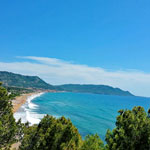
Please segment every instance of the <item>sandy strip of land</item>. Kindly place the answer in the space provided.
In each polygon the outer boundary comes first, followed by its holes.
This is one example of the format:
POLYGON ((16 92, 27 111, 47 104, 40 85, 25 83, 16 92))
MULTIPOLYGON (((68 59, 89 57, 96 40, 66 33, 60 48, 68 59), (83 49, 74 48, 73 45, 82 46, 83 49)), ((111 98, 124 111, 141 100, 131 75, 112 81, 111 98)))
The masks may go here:
POLYGON ((33 93, 21 94, 23 95, 16 97, 13 101, 12 99, 13 109, 13 113, 17 112, 20 107, 24 104, 26 103, 26 101, 28 98, 29 97, 36 94, 41 93, 39 92, 35 92, 33 93))
MULTIPOLYGON (((36 92, 32 93, 22 94, 21 96, 17 96, 14 100, 12 100, 13 109, 13 113, 17 112, 22 105, 26 103, 27 100, 30 96, 35 95, 40 93, 42 92, 36 92)), ((15 150, 13 149, 18 150, 19 149, 20 143, 19 141, 18 143, 16 143, 11 146, 11 150, 15 150)))

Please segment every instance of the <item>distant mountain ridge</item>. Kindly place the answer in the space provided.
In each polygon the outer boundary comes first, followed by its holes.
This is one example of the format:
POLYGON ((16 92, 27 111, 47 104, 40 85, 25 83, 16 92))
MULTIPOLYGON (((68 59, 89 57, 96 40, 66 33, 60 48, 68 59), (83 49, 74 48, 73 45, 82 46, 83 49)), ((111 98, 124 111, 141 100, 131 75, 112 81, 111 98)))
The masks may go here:
POLYGON ((3 85, 6 86, 14 87, 27 88, 45 89, 47 89, 54 90, 55 88, 55 87, 47 83, 41 79, 37 76, 27 76, 13 73, 4 71, 0 71, 0 82, 3 82, 3 85))
POLYGON ((70 92, 87 93, 102 94, 107 95, 111 95, 128 96, 134 96, 128 91, 124 91, 118 88, 114 88, 110 86, 103 85, 99 85, 85 84, 84 85, 78 84, 69 84, 59 85, 55 86, 47 83, 37 76, 27 76, 13 73, 5 71, 0 71, 0 82, 3 82, 3 85, 7 87, 13 87, 28 88, 41 89, 46 90, 50 90, 63 91, 70 92))
POLYGON ((71 92, 82 93, 91 93, 96 94, 111 95, 126 96, 133 96, 133 94, 132 94, 128 91, 124 91, 118 88, 114 88, 110 86, 103 85, 99 85, 85 84, 81 85, 83 84, 63 84, 65 85, 56 86, 56 87, 64 90, 65 91, 71 92))

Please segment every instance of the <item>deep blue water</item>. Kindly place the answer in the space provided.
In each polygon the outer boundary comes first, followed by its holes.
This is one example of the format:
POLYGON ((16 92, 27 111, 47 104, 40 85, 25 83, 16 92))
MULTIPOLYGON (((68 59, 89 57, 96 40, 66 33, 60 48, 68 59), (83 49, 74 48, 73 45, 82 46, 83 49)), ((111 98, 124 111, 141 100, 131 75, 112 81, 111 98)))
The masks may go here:
POLYGON ((118 115, 117 111, 121 109, 131 109, 135 106, 143 106, 147 111, 149 107, 150 109, 150 100, 149 98, 137 97, 128 97, 116 96, 112 96, 93 94, 70 93, 69 93, 45 93, 43 95, 32 100, 32 103, 37 105, 39 107, 36 107, 32 109, 30 107, 30 112, 34 112, 34 114, 49 114, 53 116, 58 117, 64 116, 68 118, 70 118, 73 123, 78 129, 83 138, 84 137, 88 134, 93 134, 98 133, 102 139, 104 139, 107 129, 111 129, 112 130, 115 126, 115 122, 117 114, 118 115))

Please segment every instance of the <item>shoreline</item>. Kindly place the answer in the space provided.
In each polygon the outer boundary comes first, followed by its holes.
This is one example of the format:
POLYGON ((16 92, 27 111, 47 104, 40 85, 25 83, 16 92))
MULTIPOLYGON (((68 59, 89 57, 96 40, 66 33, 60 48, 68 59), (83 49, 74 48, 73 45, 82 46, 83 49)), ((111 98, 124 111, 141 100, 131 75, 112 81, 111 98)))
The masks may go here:
POLYGON ((44 93, 46 92, 38 91, 36 92, 35 92, 23 94, 19 96, 17 96, 13 101, 12 99, 13 110, 12 108, 13 113, 16 113, 22 105, 26 103, 28 98, 34 95, 41 94, 39 93, 44 93))

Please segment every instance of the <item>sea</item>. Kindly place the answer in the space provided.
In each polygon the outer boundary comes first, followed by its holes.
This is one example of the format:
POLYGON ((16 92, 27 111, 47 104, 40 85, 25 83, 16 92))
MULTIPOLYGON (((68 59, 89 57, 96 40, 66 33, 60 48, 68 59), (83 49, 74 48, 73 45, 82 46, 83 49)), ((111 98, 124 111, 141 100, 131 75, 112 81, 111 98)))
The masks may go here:
POLYGON ((95 134, 97 133, 101 138, 101 139, 105 140, 105 135, 108 129, 112 130, 115 126, 116 118, 118 114, 118 110, 123 109, 131 109, 135 106, 142 106, 144 107, 146 111, 150 108, 150 98, 131 96, 130 97, 126 96, 115 96, 105 95, 93 94, 77 93, 64 92, 60 93, 41 93, 28 97, 27 102, 23 105, 21 107, 14 115, 17 121, 20 117, 21 118, 23 123, 28 121, 31 125, 34 124, 38 124, 43 117, 47 114, 51 115, 57 118, 64 116, 67 118, 71 119, 74 125, 78 128, 79 132, 83 138, 87 135, 90 134, 95 134))

